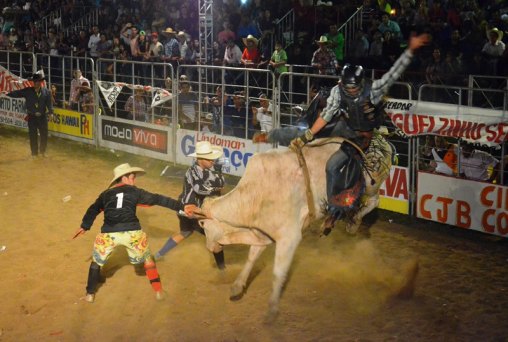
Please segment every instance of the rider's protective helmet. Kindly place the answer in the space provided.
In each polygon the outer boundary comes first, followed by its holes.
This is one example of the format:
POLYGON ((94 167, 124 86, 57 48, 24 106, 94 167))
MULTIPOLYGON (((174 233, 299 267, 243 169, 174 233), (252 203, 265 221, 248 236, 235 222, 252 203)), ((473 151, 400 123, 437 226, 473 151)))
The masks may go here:
POLYGON ((359 65, 345 64, 342 70, 341 75, 341 82, 342 88, 346 94, 346 95, 354 97, 358 96, 360 94, 364 84, 364 77, 365 73, 363 67, 359 65))

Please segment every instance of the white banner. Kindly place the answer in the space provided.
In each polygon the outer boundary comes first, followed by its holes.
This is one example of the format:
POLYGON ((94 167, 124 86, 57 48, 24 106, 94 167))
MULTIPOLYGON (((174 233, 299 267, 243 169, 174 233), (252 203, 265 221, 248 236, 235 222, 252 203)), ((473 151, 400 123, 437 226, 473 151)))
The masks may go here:
POLYGON ((140 89, 146 92, 153 92, 153 98, 152 102, 151 107, 154 107, 172 99, 172 94, 165 89, 155 87, 139 85, 128 84, 119 82, 113 82, 103 81, 97 80, 97 84, 100 90, 104 97, 109 108, 112 106, 124 86, 134 90, 140 89))
POLYGON ((96 80, 97 84, 100 90, 104 97, 109 108, 111 108, 112 104, 113 104, 120 93, 125 83, 113 82, 102 81, 96 80))
POLYGON ((154 107, 172 99, 172 94, 168 91, 164 89, 160 88, 154 88, 153 91, 154 92, 151 107, 154 107))
POLYGON ((432 134, 447 137, 459 138, 474 143, 479 143, 484 145, 493 146, 502 144, 507 138, 508 134, 508 113, 498 110, 461 106, 441 103, 420 101, 414 101, 395 99, 391 99, 386 103, 385 111, 395 126, 408 136, 423 135, 432 134))
POLYGON ((418 188, 417 217, 455 226, 466 229, 470 229, 501 236, 508 237, 508 187, 487 183, 468 180, 422 172, 418 172, 418 188))

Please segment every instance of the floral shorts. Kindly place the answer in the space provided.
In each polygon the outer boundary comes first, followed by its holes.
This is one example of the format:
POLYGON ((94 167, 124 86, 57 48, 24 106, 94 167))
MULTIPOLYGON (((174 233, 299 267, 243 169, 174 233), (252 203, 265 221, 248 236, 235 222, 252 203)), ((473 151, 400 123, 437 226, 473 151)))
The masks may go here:
POLYGON ((93 254, 93 261, 103 267, 110 255, 117 246, 125 246, 128 254, 130 263, 133 264, 139 264, 144 262, 151 254, 149 247, 146 233, 141 230, 134 230, 136 231, 131 231, 108 233, 101 233, 97 235, 94 243, 93 254))

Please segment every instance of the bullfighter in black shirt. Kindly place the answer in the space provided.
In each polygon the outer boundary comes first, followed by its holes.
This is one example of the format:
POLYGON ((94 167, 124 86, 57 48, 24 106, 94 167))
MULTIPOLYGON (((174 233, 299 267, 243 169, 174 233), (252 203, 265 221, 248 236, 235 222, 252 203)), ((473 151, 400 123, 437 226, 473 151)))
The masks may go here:
POLYGON ((146 233, 142 231, 140 223, 136 215, 136 205, 159 205, 176 211, 183 210, 190 216, 197 207, 193 205, 183 205, 180 201, 158 194, 151 193, 135 186, 136 175, 141 175, 146 172, 140 167, 132 167, 127 163, 117 166, 114 170, 114 177, 108 189, 101 193, 97 199, 88 209, 82 220, 81 227, 76 233, 75 237, 83 234, 91 228, 96 217, 100 212, 104 211, 104 222, 99 233, 94 241, 93 260, 89 269, 85 300, 90 303, 94 301, 96 289, 100 278, 100 269, 104 265, 116 246, 122 245, 126 247, 130 262, 137 267, 137 270, 142 270, 142 264, 158 300, 163 298, 162 288, 158 272, 150 251, 146 233))

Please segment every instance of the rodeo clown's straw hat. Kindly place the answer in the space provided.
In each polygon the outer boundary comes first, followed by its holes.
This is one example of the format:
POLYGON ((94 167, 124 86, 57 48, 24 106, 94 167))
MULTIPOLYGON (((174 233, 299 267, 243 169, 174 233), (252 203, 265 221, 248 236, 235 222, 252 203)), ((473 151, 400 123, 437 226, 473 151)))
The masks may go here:
POLYGON ((220 158, 223 154, 223 151, 221 147, 217 146, 213 146, 209 141, 201 141, 196 144, 194 153, 188 155, 189 157, 193 157, 202 159, 213 160, 220 158))
POLYGON ((110 181, 110 186, 123 176, 131 173, 135 173, 141 175, 145 174, 145 170, 141 168, 137 167, 131 167, 129 163, 126 163, 119 165, 113 170, 114 176, 111 182, 110 181))

